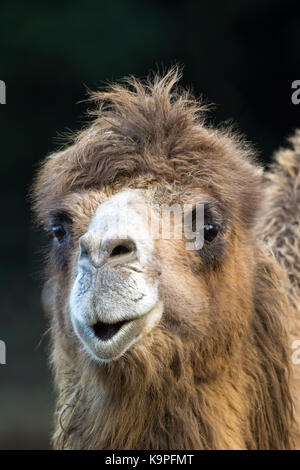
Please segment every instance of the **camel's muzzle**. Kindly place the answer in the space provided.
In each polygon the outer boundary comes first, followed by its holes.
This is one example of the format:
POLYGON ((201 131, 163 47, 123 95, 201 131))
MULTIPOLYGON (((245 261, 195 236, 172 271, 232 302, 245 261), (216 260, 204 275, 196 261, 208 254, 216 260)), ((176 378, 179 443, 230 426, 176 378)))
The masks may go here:
POLYGON ((146 202, 136 190, 119 192, 99 206, 87 230, 79 240, 79 255, 77 265, 77 276, 73 284, 69 303, 72 323, 76 334, 89 352, 99 360, 114 360, 121 356, 160 320, 162 313, 162 303, 159 297, 159 286, 160 264, 155 255, 155 244, 151 237, 145 216, 146 202))

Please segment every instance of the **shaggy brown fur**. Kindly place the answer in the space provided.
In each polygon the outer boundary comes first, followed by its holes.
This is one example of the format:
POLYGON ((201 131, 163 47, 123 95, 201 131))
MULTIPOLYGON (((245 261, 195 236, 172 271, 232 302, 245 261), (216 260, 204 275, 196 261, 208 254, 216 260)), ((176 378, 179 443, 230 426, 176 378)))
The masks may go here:
MULTIPOLYGON (((288 449, 293 447, 293 428, 294 416, 290 382, 290 344, 285 325, 293 314, 281 281, 282 272, 256 235, 263 197, 262 172, 252 157, 253 151, 244 141, 230 131, 212 129, 204 123, 204 108, 186 92, 172 90, 179 76, 173 70, 163 78, 144 84, 134 79, 126 86, 113 85, 108 91, 95 93, 92 98, 99 103, 92 125, 77 135, 73 144, 60 152, 47 158, 40 171, 34 188, 35 204, 39 219, 48 231, 56 217, 68 218, 71 234, 68 244, 63 251, 52 248, 48 265, 48 289, 51 294, 52 361, 58 393, 54 447, 60 449, 288 449), (157 197, 161 193, 169 202, 174 199, 211 200, 217 201, 226 220, 226 229, 216 249, 207 246, 199 256, 185 250, 181 240, 157 242, 157 252, 162 268, 160 293, 164 303, 164 312, 161 322, 143 339, 118 360, 107 365, 93 361, 83 349, 72 329, 68 301, 78 255, 78 239, 86 230, 92 215, 99 204, 116 192, 126 187, 141 188, 157 197)), ((299 246, 290 256, 291 275, 299 276, 299 246)), ((283 222, 288 232, 290 217, 283 222)), ((268 222, 270 226, 273 216, 271 212, 268 222)))
MULTIPOLYGON (((285 289, 288 295, 289 301, 292 306, 291 317, 286 319, 286 325, 289 332, 290 346, 300 337, 300 226, 300 131, 298 130, 289 140, 293 148, 288 149, 282 149, 276 153, 274 158, 275 162, 270 170, 266 175, 266 199, 265 210, 261 218, 261 232, 264 240, 274 254, 287 276, 285 289)), ((298 422, 296 429, 298 449, 300 445, 300 366, 296 364, 292 369, 292 377, 291 381, 298 422)))

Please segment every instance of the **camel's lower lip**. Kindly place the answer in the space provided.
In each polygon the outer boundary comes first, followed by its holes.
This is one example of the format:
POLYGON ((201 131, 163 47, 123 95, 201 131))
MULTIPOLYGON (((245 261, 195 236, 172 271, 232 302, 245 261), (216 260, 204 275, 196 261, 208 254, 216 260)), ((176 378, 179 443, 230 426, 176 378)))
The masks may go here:
POLYGON ((73 327, 76 334, 87 351, 91 354, 94 359, 101 361, 109 361, 118 359, 144 335, 148 333, 152 328, 161 318, 163 310, 163 304, 159 300, 149 311, 139 316, 135 315, 130 318, 124 319, 117 319, 113 322, 104 322, 98 319, 91 324, 84 323, 81 319, 75 316, 71 316, 73 327))
POLYGON ((103 341, 108 341, 113 338, 113 337, 122 327, 124 325, 128 323, 128 320, 118 321, 120 322, 110 323, 105 323, 100 321, 93 325, 92 328, 96 337, 100 340, 103 341))

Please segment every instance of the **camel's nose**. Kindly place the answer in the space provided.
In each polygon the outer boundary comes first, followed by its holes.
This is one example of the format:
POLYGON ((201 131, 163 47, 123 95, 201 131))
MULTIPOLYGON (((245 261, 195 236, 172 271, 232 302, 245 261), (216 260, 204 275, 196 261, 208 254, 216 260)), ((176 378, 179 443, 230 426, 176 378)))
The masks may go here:
POLYGON ((125 190, 114 195, 100 205, 96 210, 85 234, 80 238, 79 243, 80 250, 79 263, 82 267, 91 265, 98 267, 105 265, 109 266, 127 264, 132 263, 137 269, 150 263, 153 256, 154 248, 154 244, 148 222, 148 214, 151 210, 138 190, 125 190))
POLYGON ((103 240, 101 240, 96 232, 91 231, 82 236, 79 241, 80 249, 80 256, 79 261, 83 262, 87 261, 97 268, 107 263, 117 264, 124 264, 133 261, 137 256, 137 249, 136 244, 132 238, 110 238, 103 240))

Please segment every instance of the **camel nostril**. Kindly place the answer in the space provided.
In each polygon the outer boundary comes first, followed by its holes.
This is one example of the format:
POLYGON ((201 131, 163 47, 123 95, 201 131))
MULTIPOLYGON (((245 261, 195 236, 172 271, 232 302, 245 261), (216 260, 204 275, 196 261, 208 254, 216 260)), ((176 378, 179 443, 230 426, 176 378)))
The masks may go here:
POLYGON ((81 257, 88 257, 89 255, 87 248, 83 245, 81 245, 80 253, 81 257))
POLYGON ((130 254, 134 252, 136 248, 134 243, 130 241, 124 241, 115 246, 111 252, 110 257, 114 257, 119 256, 126 255, 130 254))
POLYGON ((89 248, 90 250, 88 239, 84 236, 82 236, 79 240, 80 253, 80 257, 83 258, 89 258, 89 248))
POLYGON ((122 245, 119 245, 113 249, 111 255, 111 256, 115 256, 129 253, 131 252, 130 248, 127 247, 122 245))

